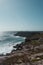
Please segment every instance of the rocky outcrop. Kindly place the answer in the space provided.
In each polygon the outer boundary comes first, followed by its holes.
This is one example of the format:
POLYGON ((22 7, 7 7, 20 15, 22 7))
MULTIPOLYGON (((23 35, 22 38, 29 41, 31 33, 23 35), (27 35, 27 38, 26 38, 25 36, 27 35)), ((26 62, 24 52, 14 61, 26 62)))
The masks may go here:
MULTIPOLYGON (((43 44, 41 42, 43 42, 43 40, 41 36, 42 36, 40 33, 40 32, 18 32, 17 34, 14 34, 18 36, 23 36, 23 37, 26 37, 25 41, 20 44, 18 44, 16 46, 13 46, 13 49, 10 54, 6 54, 7 55, 2 57, 2 59, 4 59, 4 60, 2 60, 2 62, 0 63, 0 65, 43 65, 43 44), (16 50, 14 50, 14 48, 16 48, 16 50), (36 36, 37 34, 38 36, 36 36), (41 37, 41 40, 40 37, 41 37)), ((1 58, 1 57, 0 57, 1 58)), ((1 61, 1 60, 0 60, 1 61)))

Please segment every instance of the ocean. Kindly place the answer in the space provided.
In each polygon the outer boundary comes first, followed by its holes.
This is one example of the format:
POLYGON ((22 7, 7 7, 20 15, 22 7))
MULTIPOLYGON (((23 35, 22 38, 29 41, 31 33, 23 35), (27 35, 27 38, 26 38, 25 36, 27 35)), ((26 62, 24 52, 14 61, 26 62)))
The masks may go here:
POLYGON ((15 36, 14 34, 18 33, 16 32, 11 31, 8 31, 4 32, 0 32, 0 54, 4 54, 9 53, 13 50, 13 46, 17 45, 15 44, 20 44, 22 41, 23 43, 25 39, 24 38, 19 36, 15 36))

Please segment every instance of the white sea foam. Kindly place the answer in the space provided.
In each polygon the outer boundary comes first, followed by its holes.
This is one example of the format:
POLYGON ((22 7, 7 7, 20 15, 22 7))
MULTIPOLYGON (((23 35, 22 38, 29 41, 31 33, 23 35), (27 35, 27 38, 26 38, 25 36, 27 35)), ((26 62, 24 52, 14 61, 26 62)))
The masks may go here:
POLYGON ((19 44, 24 41, 24 38, 19 36, 14 36, 13 34, 15 33, 10 33, 6 32, 8 33, 0 33, 0 54, 4 54, 9 53, 13 50, 13 46, 16 46, 14 45, 19 44))
MULTIPOLYGON (((13 49, 13 46, 17 46, 16 45, 21 43, 22 42, 18 42, 16 43, 10 44, 8 43, 4 45, 1 45, 0 48, 0 54, 4 54, 5 56, 6 53, 10 53, 13 49)), ((16 48, 15 49, 16 51, 16 48)))

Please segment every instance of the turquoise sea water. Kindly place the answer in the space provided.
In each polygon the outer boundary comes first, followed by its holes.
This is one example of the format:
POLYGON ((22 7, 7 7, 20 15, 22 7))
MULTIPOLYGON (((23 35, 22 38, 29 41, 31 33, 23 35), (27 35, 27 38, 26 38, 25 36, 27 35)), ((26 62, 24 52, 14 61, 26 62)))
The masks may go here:
POLYGON ((11 32, 0 32, 0 54, 3 54, 10 53, 13 48, 13 46, 22 42, 24 42, 24 38, 23 37, 15 36, 13 35, 17 33, 18 32, 13 32, 9 31, 11 32))

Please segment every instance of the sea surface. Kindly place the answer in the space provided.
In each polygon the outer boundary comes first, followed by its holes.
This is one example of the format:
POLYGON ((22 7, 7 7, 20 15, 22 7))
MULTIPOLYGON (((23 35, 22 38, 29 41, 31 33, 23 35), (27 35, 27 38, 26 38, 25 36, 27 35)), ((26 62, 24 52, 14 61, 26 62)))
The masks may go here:
POLYGON ((21 44, 19 43, 24 42, 25 39, 24 38, 19 36, 17 36, 13 35, 17 33, 18 32, 9 31, 11 32, 8 31, 6 32, 0 32, 0 54, 4 54, 9 53, 13 50, 13 46, 17 45, 15 44, 21 44))

